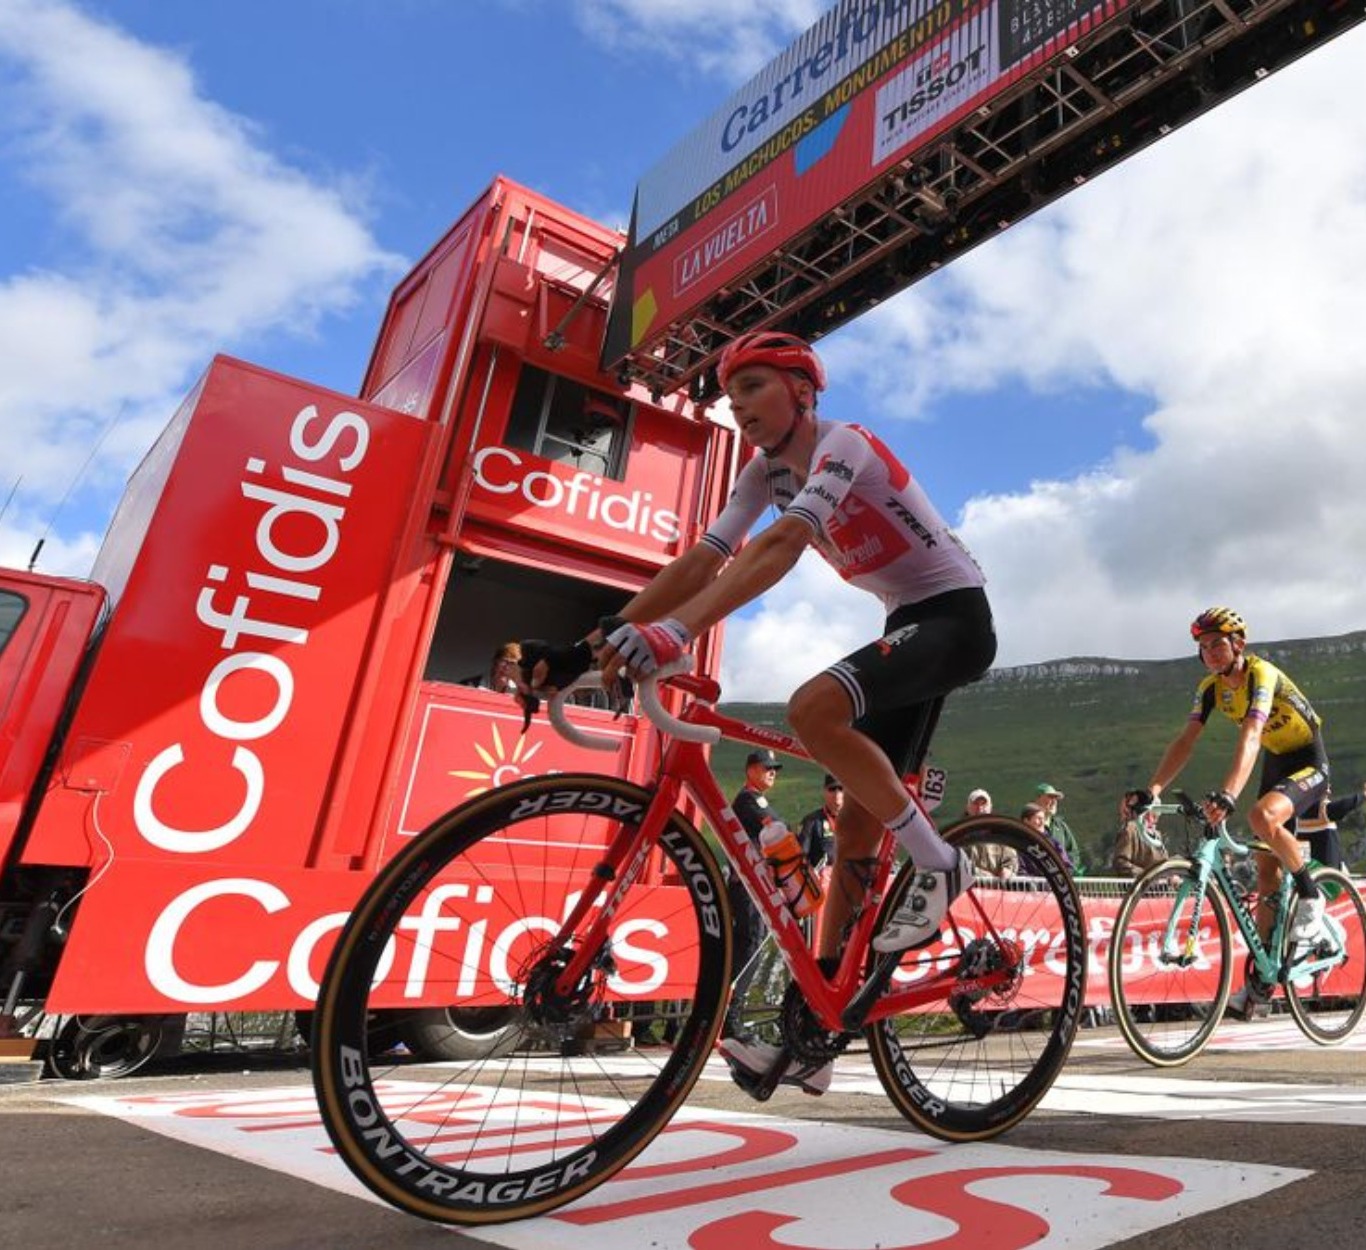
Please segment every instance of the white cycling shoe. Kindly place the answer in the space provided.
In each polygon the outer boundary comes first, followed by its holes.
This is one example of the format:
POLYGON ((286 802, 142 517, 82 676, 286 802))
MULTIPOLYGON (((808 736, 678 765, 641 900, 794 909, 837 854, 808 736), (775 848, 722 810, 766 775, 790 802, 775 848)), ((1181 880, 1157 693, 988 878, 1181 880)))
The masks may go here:
MULTIPOLYGON (((781 1053, 778 1047, 758 1040, 745 1041, 729 1036, 718 1043, 717 1049, 730 1068, 736 1083, 748 1093, 773 1068, 781 1053)), ((798 1086, 805 1093, 818 1096, 825 1093, 831 1082, 834 1064, 833 1059, 821 1065, 806 1064, 794 1058, 788 1064, 778 1083, 798 1086)))
POLYGON ((1245 983, 1242 987, 1230 995, 1225 1010, 1226 1014, 1246 1022, 1270 1014, 1270 1004, 1268 1000, 1245 983))
POLYGON ((1325 923, 1325 901, 1321 895, 1312 899, 1299 898, 1289 936, 1296 946, 1317 944, 1322 941, 1331 939, 1331 934, 1325 923))
POLYGON ((883 954, 920 947, 934 940, 951 905, 973 882, 973 868, 966 851, 957 850, 957 864, 947 870, 935 871, 916 871, 916 876, 901 905, 871 942, 872 948, 883 954))

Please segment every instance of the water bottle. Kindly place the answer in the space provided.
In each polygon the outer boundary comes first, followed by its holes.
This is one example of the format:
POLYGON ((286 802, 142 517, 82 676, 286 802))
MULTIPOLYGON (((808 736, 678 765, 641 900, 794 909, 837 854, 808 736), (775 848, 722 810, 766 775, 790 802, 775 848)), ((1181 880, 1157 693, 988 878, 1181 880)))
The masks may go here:
POLYGON ((771 820, 764 824, 760 832, 760 845, 773 879, 788 905, 797 917, 808 916, 819 907, 822 899, 822 890, 818 879, 802 850, 795 834, 781 821, 771 820))

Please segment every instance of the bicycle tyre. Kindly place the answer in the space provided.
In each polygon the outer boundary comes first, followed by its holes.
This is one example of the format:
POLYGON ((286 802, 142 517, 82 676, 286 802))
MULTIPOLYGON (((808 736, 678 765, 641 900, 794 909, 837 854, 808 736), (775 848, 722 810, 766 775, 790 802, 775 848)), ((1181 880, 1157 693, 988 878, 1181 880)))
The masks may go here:
MULTIPOLYGON (((983 854, 1011 853, 1029 871, 1000 882, 980 875, 952 906, 942 931, 950 937, 904 954, 895 978, 923 978, 962 960, 968 946, 997 970, 1011 969, 1009 978, 984 995, 953 994, 944 1004, 878 1020, 865 1029, 874 1068, 886 1093, 902 1115, 924 1133, 949 1142, 985 1140, 1002 1134, 1029 1114, 1049 1090, 1066 1060, 1081 1020, 1087 975, 1087 946, 1081 900, 1070 873, 1050 843, 1019 821, 990 814, 963 821, 944 834, 950 844, 983 854)), ((904 870, 896 876, 881 908, 879 928, 895 911, 914 882, 914 870, 904 870)))
POLYGON ((728 994, 731 926, 724 885, 714 856, 697 830, 675 812, 657 844, 678 883, 635 884, 613 915, 611 940, 568 996, 554 989, 563 951, 550 951, 550 939, 600 861, 609 830, 638 820, 650 804, 651 792, 616 777, 562 774, 526 779, 479 796, 436 820, 378 874, 341 931, 321 983, 314 1024, 313 1077, 323 1123, 339 1154, 362 1183, 387 1202, 422 1219, 474 1226, 535 1216, 572 1202, 626 1166, 664 1127, 690 1092, 711 1052, 728 994), (393 998, 414 988, 424 1010, 459 997, 464 1006, 489 1005, 494 996, 517 1007, 523 1039, 517 1054, 499 1057, 501 1033, 481 1060, 427 1065, 400 1044, 393 998), (615 977, 616 991, 647 999, 664 991, 692 1002, 671 1051, 604 1056, 596 1040, 615 977))
POLYGON ((1197 931, 1203 934, 1205 917, 1213 918, 1212 941, 1202 941, 1196 963, 1181 965, 1157 948, 1175 910, 1180 910, 1176 931, 1184 932, 1188 926, 1196 881, 1195 866, 1189 858, 1173 858, 1154 865, 1134 882, 1119 909, 1111 939, 1107 968, 1111 999, 1119 1029, 1136 1056, 1157 1067, 1175 1067, 1187 1063, 1205 1048, 1219 1025, 1228 999, 1233 973, 1231 928, 1225 899, 1212 881, 1201 902, 1197 931))
MULTIPOLYGON (((1344 957, 1335 967, 1296 976, 1295 961, 1300 957, 1287 937, 1283 954, 1284 986, 1288 1007, 1300 1030, 1315 1043, 1325 1046, 1338 1045, 1353 1032, 1366 1008, 1366 905, 1351 880, 1340 870, 1323 867, 1312 874, 1327 900, 1326 923, 1332 932, 1332 949, 1342 946, 1344 957)), ((1331 950, 1320 946, 1313 954, 1327 956, 1331 950)))

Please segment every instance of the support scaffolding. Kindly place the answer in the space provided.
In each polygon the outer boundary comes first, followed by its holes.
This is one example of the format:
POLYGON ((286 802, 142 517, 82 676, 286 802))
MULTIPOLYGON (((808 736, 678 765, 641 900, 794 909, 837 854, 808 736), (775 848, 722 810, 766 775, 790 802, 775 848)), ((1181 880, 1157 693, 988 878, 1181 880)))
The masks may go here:
POLYGON ((841 205, 743 277, 643 342, 623 365, 658 394, 687 388, 695 401, 715 394, 714 366, 724 344, 739 331, 778 326, 814 339, 837 328, 1130 155, 1359 22, 1366 14, 1364 0, 1159 0, 1136 4, 893 169, 877 184, 841 205))

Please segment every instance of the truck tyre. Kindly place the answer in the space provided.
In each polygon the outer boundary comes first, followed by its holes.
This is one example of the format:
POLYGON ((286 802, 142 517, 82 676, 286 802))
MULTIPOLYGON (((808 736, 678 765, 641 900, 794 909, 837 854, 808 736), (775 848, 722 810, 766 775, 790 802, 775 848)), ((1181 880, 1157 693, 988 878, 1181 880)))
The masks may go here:
POLYGON ((522 1041, 524 1033, 518 1009, 509 1006, 455 1008, 439 1008, 408 1013, 396 1030, 400 1040, 420 1059, 458 1061, 499 1058, 512 1052, 522 1041))
POLYGON ((49 1047, 47 1061, 52 1074, 64 1080, 112 1079, 128 1076, 138 1071, 159 1055, 176 1049, 182 1029, 170 1027, 177 1018, 165 1016, 123 1016, 94 1015, 70 1017, 58 1030, 49 1047))

